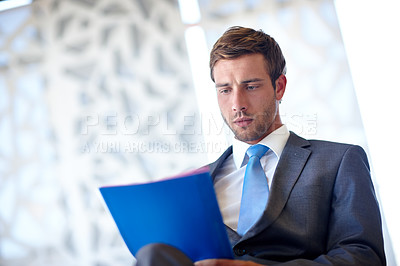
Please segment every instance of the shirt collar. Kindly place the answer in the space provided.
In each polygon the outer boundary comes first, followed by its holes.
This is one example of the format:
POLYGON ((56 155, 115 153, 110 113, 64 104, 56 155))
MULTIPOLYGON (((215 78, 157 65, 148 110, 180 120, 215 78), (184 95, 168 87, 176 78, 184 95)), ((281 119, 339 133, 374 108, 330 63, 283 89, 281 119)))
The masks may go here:
MULTIPOLYGON (((270 148, 270 149, 277 157, 279 161, 279 159, 290 135, 286 125, 283 125, 268 135, 257 144, 262 144, 270 148)), ((242 165, 245 158, 246 152, 250 145, 234 138, 233 143, 233 157, 236 168, 239 169, 242 165)))

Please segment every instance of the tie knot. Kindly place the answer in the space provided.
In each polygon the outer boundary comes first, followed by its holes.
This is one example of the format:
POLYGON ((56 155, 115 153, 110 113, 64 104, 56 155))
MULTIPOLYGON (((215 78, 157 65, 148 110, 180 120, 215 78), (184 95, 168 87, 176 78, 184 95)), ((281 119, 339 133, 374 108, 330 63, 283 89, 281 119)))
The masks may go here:
POLYGON ((255 144, 257 145, 250 146, 247 151, 247 154, 249 157, 250 158, 254 156, 258 156, 256 157, 261 158, 269 149, 268 147, 260 144, 255 144))

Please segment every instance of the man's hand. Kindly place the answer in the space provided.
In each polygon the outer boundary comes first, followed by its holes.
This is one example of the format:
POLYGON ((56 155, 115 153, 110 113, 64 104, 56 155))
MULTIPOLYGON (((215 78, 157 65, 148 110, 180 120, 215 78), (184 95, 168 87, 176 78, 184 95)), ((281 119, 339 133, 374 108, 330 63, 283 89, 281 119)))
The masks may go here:
POLYGON ((195 266, 259 266, 262 264, 259 264, 249 261, 234 260, 224 259, 206 259, 208 260, 204 260, 196 262, 195 261, 195 266))

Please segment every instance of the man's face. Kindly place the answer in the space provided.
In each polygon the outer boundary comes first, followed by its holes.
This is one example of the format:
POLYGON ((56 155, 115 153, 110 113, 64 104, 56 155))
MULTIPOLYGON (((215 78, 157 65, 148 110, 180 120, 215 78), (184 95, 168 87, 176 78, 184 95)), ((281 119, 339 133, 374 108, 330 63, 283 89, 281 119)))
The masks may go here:
POLYGON ((258 142, 273 131, 282 125, 279 115, 278 105, 284 93, 286 84, 286 79, 284 75, 280 76, 275 83, 276 89, 275 91, 270 77, 267 71, 263 55, 259 54, 249 54, 235 59, 225 60, 220 60, 215 64, 213 72, 217 91, 218 103, 223 117, 226 123, 234 133, 236 138, 242 141, 250 144, 254 144, 258 142))

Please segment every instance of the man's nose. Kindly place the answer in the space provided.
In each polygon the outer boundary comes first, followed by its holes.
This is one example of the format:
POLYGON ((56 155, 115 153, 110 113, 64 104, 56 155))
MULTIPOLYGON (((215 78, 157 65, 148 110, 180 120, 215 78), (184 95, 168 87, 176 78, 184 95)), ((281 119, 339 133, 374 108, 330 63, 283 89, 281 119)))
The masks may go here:
POLYGON ((248 107, 247 100, 244 94, 239 91, 235 91, 233 94, 232 110, 235 112, 244 111, 246 111, 248 107))

